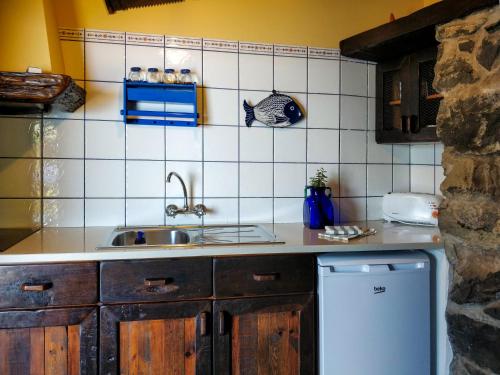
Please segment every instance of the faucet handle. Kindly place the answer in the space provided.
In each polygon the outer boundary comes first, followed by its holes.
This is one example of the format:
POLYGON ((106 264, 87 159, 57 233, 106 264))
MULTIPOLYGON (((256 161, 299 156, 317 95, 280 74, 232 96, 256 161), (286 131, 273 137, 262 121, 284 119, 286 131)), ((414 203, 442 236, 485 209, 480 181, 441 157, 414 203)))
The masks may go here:
POLYGON ((194 206, 192 212, 193 210, 194 214, 200 218, 205 215, 207 210, 205 206, 202 204, 198 204, 194 206))
POLYGON ((166 206, 166 212, 167 216, 171 217, 175 217, 179 211, 177 206, 173 204, 166 206))

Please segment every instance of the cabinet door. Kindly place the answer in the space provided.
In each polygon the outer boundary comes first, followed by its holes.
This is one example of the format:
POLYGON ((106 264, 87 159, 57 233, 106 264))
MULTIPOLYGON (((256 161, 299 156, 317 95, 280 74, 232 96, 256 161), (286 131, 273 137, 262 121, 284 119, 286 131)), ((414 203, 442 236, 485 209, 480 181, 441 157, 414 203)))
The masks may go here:
POLYGON ((411 89, 408 84, 409 76, 410 72, 409 67, 409 57, 405 57, 399 59, 393 60, 378 64, 376 68, 376 141, 379 143, 390 143, 405 142, 409 141, 409 128, 408 124, 411 114, 410 102, 411 98, 411 89))
POLYGON ((241 299, 218 301, 214 302, 214 373, 218 375, 251 375, 262 374, 285 375, 315 375, 314 294, 241 299))
POLYGON ((205 375, 211 373, 211 336, 208 321, 211 308, 211 301, 195 301, 191 302, 182 302, 118 305, 101 307, 100 314, 100 374, 132 374, 151 375, 166 374, 205 375))
POLYGON ((60 309, 29 311, 8 311, 0 312, 0 374, 7 375, 97 375, 97 311, 93 308, 64 308, 60 309))
POLYGON ((413 60, 413 64, 412 68, 413 72, 415 98, 414 105, 412 109, 413 118, 416 119, 414 128, 412 128, 412 141, 433 142, 439 141, 436 134, 436 121, 442 95, 437 92, 433 87, 434 75, 434 70, 436 62, 437 50, 435 46, 415 53, 413 60))

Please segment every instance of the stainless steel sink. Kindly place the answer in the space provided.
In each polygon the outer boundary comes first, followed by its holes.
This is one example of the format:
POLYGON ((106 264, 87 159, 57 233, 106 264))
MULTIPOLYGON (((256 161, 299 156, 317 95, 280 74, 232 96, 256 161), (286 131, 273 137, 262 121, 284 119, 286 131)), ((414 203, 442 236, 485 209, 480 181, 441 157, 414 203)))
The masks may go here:
POLYGON ((120 233, 115 236, 112 241, 112 246, 118 247, 123 246, 150 245, 171 245, 188 244, 190 241, 190 236, 185 231, 166 229, 144 229, 142 230, 131 230, 120 233), (144 240, 144 243, 135 244, 140 232, 142 232, 144 240))
POLYGON ((126 227, 119 227, 114 230, 106 243, 97 249, 124 248, 144 248, 153 247, 172 248, 185 247, 230 245, 284 243, 278 239, 274 234, 257 225, 212 225, 208 226, 170 226, 126 227))

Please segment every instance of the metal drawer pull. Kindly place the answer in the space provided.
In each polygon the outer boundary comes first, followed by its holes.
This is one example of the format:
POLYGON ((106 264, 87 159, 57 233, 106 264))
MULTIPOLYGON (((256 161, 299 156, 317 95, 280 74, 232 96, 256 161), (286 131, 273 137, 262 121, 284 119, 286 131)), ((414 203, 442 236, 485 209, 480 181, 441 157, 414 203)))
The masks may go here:
POLYGON ((144 285, 149 286, 163 286, 167 285, 167 280, 169 283, 173 280, 170 279, 162 278, 148 278, 144 280, 144 285))
POLYGON ((202 336, 206 336, 207 334, 207 324, 208 314, 207 312, 203 312, 201 313, 200 314, 200 335, 202 336))
POLYGON ((21 285, 21 290, 24 291, 29 291, 40 292, 45 291, 51 288, 52 288, 53 284, 49 282, 45 283, 33 284, 28 284, 26 283, 21 285))
POLYGON ((224 311, 220 311, 219 314, 219 335, 221 336, 225 335, 225 313, 224 311))
POLYGON ((255 273, 254 272, 253 277, 254 280, 259 282, 264 281, 274 281, 279 279, 280 274, 278 273, 267 273, 259 274, 255 273))

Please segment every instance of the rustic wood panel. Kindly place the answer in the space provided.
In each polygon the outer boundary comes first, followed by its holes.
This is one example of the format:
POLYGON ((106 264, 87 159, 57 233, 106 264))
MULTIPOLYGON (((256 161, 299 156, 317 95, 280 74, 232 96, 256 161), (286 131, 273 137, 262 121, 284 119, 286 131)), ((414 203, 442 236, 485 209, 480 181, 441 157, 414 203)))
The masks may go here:
POLYGON ((30 332, 30 344, 29 348, 30 358, 30 375, 45 375, 45 330, 42 326, 37 328, 28 328, 30 332))
POLYGON ((216 298, 254 296, 274 295, 290 293, 301 293, 312 292, 314 288, 315 268, 315 257, 311 255, 274 255, 270 256, 238 257, 220 258, 214 260, 214 293, 216 298))
POLYGON ((72 264, 53 264, 13 266, 0 266, 0 289, 2 293, 0 300, 0 308, 33 308, 51 306, 57 306, 88 305, 97 303, 97 263, 76 263, 72 264), (36 285, 45 288, 45 290, 35 291, 23 290, 23 288, 36 285))
POLYGON ((219 375, 299 375, 315 375, 314 303, 314 294, 303 295, 256 298, 248 298, 237 300, 216 301, 214 305, 214 315, 224 312, 226 324, 225 334, 219 334, 219 321, 214 321, 214 362, 215 373, 219 375))
POLYGON ((0 329, 0 370, 2 375, 80 375, 80 339, 79 326, 55 326, 53 327, 45 327, 6 329, 0 329))
POLYGON ((96 327, 97 323, 97 315, 95 309, 89 308, 82 308, 78 309, 61 309, 30 311, 8 311, 0 312, 0 375, 97 375, 96 353, 97 339, 96 327))
POLYGON ((196 341, 196 318, 153 320, 120 322, 120 334, 120 373, 130 375, 146 374, 154 375, 158 374, 173 375, 181 374, 190 375, 196 374, 196 354, 195 349, 196 341))
POLYGON ((101 300, 106 303, 127 302, 156 302, 210 297, 212 293, 212 258, 182 259, 175 259, 144 261, 113 261, 101 263, 101 300), (147 285, 147 280, 165 280, 164 285, 153 286, 147 285))
POLYGON ((80 325, 73 325, 68 327, 68 375, 80 375, 80 325))
POLYGON ((47 327, 45 330, 45 374, 62 375, 67 374, 67 362, 68 358, 67 335, 66 327, 47 327))
POLYGON ((211 374, 211 335, 200 335, 200 316, 202 312, 211 313, 211 301, 193 301, 191 302, 179 302, 107 306, 101 307, 101 336, 100 349, 102 374, 163 374, 207 375, 211 374))

